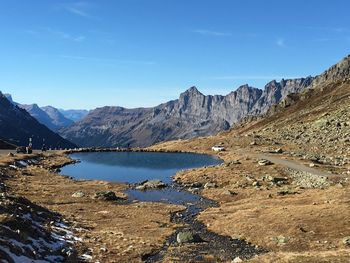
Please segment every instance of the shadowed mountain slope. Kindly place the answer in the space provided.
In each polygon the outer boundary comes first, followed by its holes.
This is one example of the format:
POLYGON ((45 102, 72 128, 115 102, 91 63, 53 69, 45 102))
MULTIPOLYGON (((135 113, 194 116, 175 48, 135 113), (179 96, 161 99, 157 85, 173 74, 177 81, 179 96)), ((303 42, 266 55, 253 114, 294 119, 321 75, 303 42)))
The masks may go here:
POLYGON ((45 126, 41 124, 34 118, 25 110, 20 108, 11 102, 0 92, 0 137, 16 145, 28 145, 28 141, 30 137, 33 138, 33 148, 41 148, 44 140, 47 146, 55 148, 67 148, 76 147, 76 145, 63 138, 49 129, 45 126))

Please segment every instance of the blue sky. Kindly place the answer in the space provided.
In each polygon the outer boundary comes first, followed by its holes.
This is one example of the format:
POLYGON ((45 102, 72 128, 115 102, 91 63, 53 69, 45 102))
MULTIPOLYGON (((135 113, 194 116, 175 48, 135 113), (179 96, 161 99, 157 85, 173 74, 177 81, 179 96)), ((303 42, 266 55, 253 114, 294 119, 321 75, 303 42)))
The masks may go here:
POLYGON ((50 104, 56 107, 90 109, 105 105, 116 105, 128 107, 153 106, 171 99, 176 99, 181 92, 194 85, 205 94, 226 94, 245 83, 262 89, 270 79, 292 78, 318 74, 348 54, 350 49, 350 1, 346 0, 293 0, 288 1, 264 0, 112 0, 89 1, 5 0, 0 2, 0 90, 12 94, 15 100, 22 103, 37 103, 42 106, 50 104))

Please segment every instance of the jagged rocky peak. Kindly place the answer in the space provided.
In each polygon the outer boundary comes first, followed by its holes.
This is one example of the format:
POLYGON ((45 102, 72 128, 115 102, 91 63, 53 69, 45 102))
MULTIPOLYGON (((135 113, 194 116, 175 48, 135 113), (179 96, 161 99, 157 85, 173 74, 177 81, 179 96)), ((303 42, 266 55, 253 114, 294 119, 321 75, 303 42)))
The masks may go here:
POLYGON ((275 80, 273 80, 266 84, 262 92, 260 97, 256 103, 251 110, 250 114, 254 115, 266 113, 267 111, 272 105, 277 104, 290 93, 298 93, 303 91, 308 88, 315 78, 312 77, 306 77, 308 78, 286 79, 288 80, 283 79, 279 82, 275 80))
POLYGON ((179 105, 182 110, 186 110, 189 106, 191 108, 196 106, 198 104, 203 100, 205 96, 200 92, 198 90, 195 86, 192 86, 192 87, 185 91, 186 92, 181 93, 178 102, 179 100, 179 105))
POLYGON ((189 93, 197 94, 200 93, 196 86, 194 86, 190 87, 187 91, 189 93))
POLYGON ((252 102, 249 104, 254 104, 259 97, 261 96, 262 90, 248 85, 249 84, 244 84, 239 87, 234 91, 233 91, 227 95, 226 94, 226 99, 232 101, 232 100, 237 102, 236 100, 238 100, 238 104, 244 101, 246 102, 248 101, 252 102))
POLYGON ((289 86, 297 86, 295 85, 302 86, 309 86, 315 77, 309 76, 305 78, 286 79, 282 79, 280 83, 282 87, 289 86))
POLYGON ((180 99, 181 97, 190 96, 195 96, 199 95, 204 96, 197 88, 198 87, 193 86, 191 87, 184 92, 180 94, 180 99))
POLYGON ((303 90, 311 84, 314 79, 313 77, 309 76, 305 78, 286 79, 282 79, 279 83, 275 80, 273 80, 266 84, 265 87, 264 91, 267 92, 274 90, 280 89, 282 94, 287 93, 299 92, 303 90))
POLYGON ((233 91, 237 94, 241 94, 254 92, 258 90, 261 90, 259 89, 258 89, 248 85, 249 84, 246 84, 242 85, 235 90, 237 91, 233 91))
POLYGON ((312 87, 314 87, 325 84, 333 82, 342 81, 350 79, 350 55, 348 55, 348 56, 344 58, 338 63, 334 65, 320 75, 316 77, 312 84, 312 87))

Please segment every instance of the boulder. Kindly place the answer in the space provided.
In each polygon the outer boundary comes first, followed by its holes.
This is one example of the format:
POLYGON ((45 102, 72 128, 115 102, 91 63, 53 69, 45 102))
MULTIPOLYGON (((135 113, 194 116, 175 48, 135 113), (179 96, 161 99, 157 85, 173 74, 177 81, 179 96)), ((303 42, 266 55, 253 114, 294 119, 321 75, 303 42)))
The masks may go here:
POLYGON ((196 234, 191 231, 182 231, 177 234, 177 242, 181 244, 186 243, 192 243, 201 242, 203 241, 198 234, 196 234))
POLYGON ((83 192, 79 191, 74 193, 73 192, 72 197, 78 198, 81 198, 85 196, 85 194, 83 192))
POLYGON ((343 238, 342 241, 343 244, 346 245, 350 246, 350 236, 347 236, 343 238))
POLYGON ((283 153, 283 150, 280 148, 277 149, 273 152, 278 153, 283 153))
POLYGON ((237 258, 233 258, 235 259, 231 262, 234 263, 239 263, 244 261, 239 257, 235 257, 237 258))
POLYGON ((281 236, 275 237, 275 240, 277 244, 282 245, 286 244, 289 240, 290 238, 280 235, 281 236))
POLYGON ((208 182, 204 185, 204 189, 215 188, 217 187, 216 183, 212 182, 208 182))
POLYGON ((222 193, 225 195, 231 196, 235 196, 239 194, 238 193, 232 190, 224 190, 222 193))
POLYGON ((167 186, 166 184, 159 180, 147 180, 141 183, 137 186, 136 187, 137 190, 143 190, 154 189, 158 189, 163 188, 167 186))
POLYGON ((264 159, 262 159, 258 161, 258 164, 262 166, 269 165, 273 164, 272 163, 271 161, 264 159))
POLYGON ((275 184, 283 184, 287 182, 288 180, 288 178, 284 177, 272 177, 271 181, 275 184))
POLYGON ((199 182, 195 182, 191 184, 190 187, 195 188, 199 188, 203 186, 203 184, 199 182))
POLYGON ((102 191, 95 193, 95 194, 94 198, 99 200, 108 201, 113 201, 121 199, 117 197, 115 193, 116 192, 110 191, 102 191))

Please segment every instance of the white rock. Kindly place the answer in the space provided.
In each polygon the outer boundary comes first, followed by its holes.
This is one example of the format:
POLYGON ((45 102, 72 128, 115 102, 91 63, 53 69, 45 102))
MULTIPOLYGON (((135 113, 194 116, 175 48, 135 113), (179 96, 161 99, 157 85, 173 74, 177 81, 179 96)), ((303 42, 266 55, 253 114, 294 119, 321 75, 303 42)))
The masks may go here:
POLYGON ((232 263, 236 263, 243 262, 243 261, 240 257, 236 257, 232 262, 232 263))

